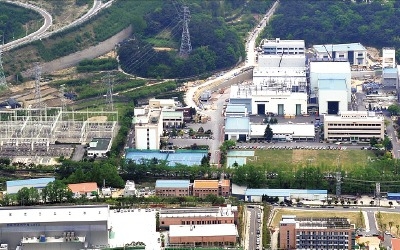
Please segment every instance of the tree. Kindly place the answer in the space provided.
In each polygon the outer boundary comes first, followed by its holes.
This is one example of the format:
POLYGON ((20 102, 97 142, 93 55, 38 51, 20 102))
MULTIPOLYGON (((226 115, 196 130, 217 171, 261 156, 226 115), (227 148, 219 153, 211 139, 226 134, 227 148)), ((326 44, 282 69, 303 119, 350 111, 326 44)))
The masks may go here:
POLYGON ((390 141, 389 137, 385 136, 383 141, 382 142, 383 147, 384 145, 385 150, 389 151, 393 149, 393 146, 391 140, 390 141))
POLYGON ((268 124, 265 130, 264 135, 265 139, 269 142, 271 141, 273 137, 273 133, 272 129, 271 129, 269 124, 268 124))
POLYGON ((374 147, 377 143, 378 145, 378 142, 375 136, 371 138, 370 143, 371 147, 374 147))
POLYGON ((389 111, 391 115, 399 115, 400 113, 400 105, 398 104, 392 104, 394 105, 390 105, 387 110, 389 111))

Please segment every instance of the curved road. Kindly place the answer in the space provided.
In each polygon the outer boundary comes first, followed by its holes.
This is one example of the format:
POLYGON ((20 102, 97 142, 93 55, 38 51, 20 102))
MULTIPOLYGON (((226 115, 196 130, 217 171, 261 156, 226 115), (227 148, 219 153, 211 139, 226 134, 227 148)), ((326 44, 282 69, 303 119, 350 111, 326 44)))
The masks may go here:
POLYGON ((197 91, 201 88, 203 88, 211 84, 215 83, 219 81, 222 83, 224 79, 233 77, 241 71, 248 67, 255 66, 256 62, 255 61, 256 56, 255 45, 256 39, 261 31, 267 24, 271 17, 274 13, 279 3, 279 0, 277 0, 265 15, 261 22, 259 23, 259 27, 257 26, 249 35, 247 39, 248 42, 246 44, 247 56, 245 64, 239 67, 235 68, 216 78, 212 80, 204 82, 203 84, 189 88, 186 93, 185 98, 185 102, 188 107, 193 107, 200 111, 202 110, 198 107, 194 98, 197 91))

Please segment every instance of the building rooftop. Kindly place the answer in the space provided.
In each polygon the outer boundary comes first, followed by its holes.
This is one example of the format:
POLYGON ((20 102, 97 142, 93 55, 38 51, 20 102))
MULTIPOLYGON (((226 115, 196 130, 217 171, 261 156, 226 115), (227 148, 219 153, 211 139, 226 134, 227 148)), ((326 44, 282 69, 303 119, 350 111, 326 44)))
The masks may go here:
POLYGON ((349 74, 349 77, 351 77, 351 67, 349 62, 348 61, 342 62, 334 61, 336 62, 328 61, 322 61, 324 62, 318 61, 313 61, 311 62, 310 63, 310 73, 344 73, 349 74))
POLYGON ((202 237, 213 236, 237 236, 237 230, 235 224, 215 224, 211 225, 170 225, 169 237, 194 237, 198 236, 202 237))
POLYGON ((49 177, 51 178, 43 178, 31 179, 19 180, 7 181, 6 183, 7 187, 22 186, 26 186, 33 185, 37 186, 38 185, 43 185, 44 188, 48 183, 55 181, 55 178, 53 177, 49 177))
POLYGON ((327 190, 318 190, 298 189, 247 189, 245 193, 246 196, 258 196, 267 195, 271 197, 290 197, 292 193, 293 194, 314 194, 327 195, 327 190))
POLYGON ((95 182, 88 182, 86 183, 68 184, 68 188, 74 193, 81 193, 97 191, 98 189, 97 183, 95 182))
POLYGON ((224 179, 225 180, 220 180, 220 185, 223 186, 230 186, 230 180, 224 179))
POLYGON ((360 43, 349 43, 347 44, 332 44, 318 45, 314 45, 313 48, 319 53, 326 53, 326 51, 330 52, 335 51, 335 52, 348 51, 358 51, 365 50, 366 52, 366 48, 360 43))
POLYGON ((246 106, 243 104, 228 104, 226 108, 226 113, 241 113, 245 114, 246 112, 246 106))
POLYGON ((325 115, 324 118, 324 122, 341 121, 351 120, 351 121, 355 120, 366 121, 380 121, 378 122, 384 121, 384 117, 382 116, 376 115, 375 112, 367 111, 341 111, 339 115, 325 115))
POLYGON ((194 180, 193 188, 203 188, 218 189, 218 185, 219 181, 217 180, 194 180))
POLYGON ((383 70, 383 74, 398 74, 398 69, 396 68, 384 68, 383 70))
POLYGON ((0 210, 0 224, 8 224, 12 227, 13 224, 20 223, 25 223, 29 226, 30 223, 62 222, 81 221, 107 221, 109 216, 109 209, 108 205, 89 205, 87 206, 44 206, 22 207, 1 207, 0 210))
MULTIPOLYGON (((274 134, 292 134, 293 137, 314 137, 315 135, 315 128, 313 124, 280 124, 276 125, 269 125, 272 130, 274 134)), ((253 136, 263 136, 266 128, 268 124, 251 124, 251 131, 250 135, 253 136)))
POLYGON ((175 119, 179 119, 183 118, 183 111, 162 111, 163 120, 164 118, 168 119, 172 119, 171 118, 175 119))
POLYGON ((294 84, 294 82, 290 82, 290 80, 284 78, 280 79, 283 81, 277 81, 266 78, 260 85, 241 86, 235 85, 231 86, 230 99, 241 98, 246 98, 259 97, 274 98, 289 97, 293 96, 295 98, 307 98, 306 87, 306 82, 299 81, 298 84, 294 84), (293 86, 299 86, 294 89, 293 86), (282 87, 285 85, 287 87, 282 87))
MULTIPOLYGON (((253 71, 253 76, 258 76, 277 77, 283 77, 287 78, 294 77, 301 77, 301 80, 302 79, 306 77, 306 67, 255 67, 253 71)), ((263 57, 270 57, 272 58, 277 56, 275 55, 263 55, 263 57)), ((288 60, 291 58, 287 58, 288 60)))
POLYGON ((392 250, 400 250, 400 239, 396 238, 392 238, 391 241, 392 246, 392 250))
POLYGON ((89 146, 88 150, 106 150, 108 149, 111 142, 111 138, 93 138, 89 144, 89 146))
POLYGON ((156 188, 189 188, 190 182, 190 180, 156 180, 156 188))
POLYGON ((235 131, 248 132, 250 131, 250 121, 249 117, 227 117, 225 121, 225 132, 235 131))
POLYGON ((305 41, 303 40, 282 40, 279 38, 277 38, 272 40, 264 39, 263 42, 263 46, 274 44, 299 44, 303 47, 305 47, 305 41))
POLYGON ((190 208, 168 209, 162 209, 160 213, 160 218, 181 217, 233 217, 235 212, 237 211, 237 206, 235 206, 227 205, 227 207, 223 207, 215 208, 217 207, 199 208, 190 208))
POLYGON ((318 88, 321 90, 336 90, 347 91, 346 79, 319 79, 318 82, 318 88))

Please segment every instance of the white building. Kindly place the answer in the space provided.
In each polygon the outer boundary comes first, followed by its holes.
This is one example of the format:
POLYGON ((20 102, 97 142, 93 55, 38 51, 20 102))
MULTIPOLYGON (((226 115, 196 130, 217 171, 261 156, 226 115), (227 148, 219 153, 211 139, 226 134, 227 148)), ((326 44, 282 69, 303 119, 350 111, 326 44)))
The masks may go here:
POLYGON ((176 106, 175 100, 173 99, 159 99, 151 98, 153 99, 149 99, 149 107, 155 109, 161 108, 174 109, 176 106))
POLYGON ((249 117, 227 117, 225 121, 225 130, 224 128, 225 134, 225 140, 242 141, 246 141, 249 139, 250 131, 250 121, 249 117))
POLYGON ((123 196, 126 197, 133 196, 137 196, 137 190, 136 190, 134 181, 130 181, 128 180, 125 185, 123 196))
POLYGON ((367 60, 367 50, 362 44, 358 43, 351 43, 347 44, 334 44, 318 45, 314 45, 313 48, 316 54, 315 53, 316 58, 323 60, 330 61, 344 61, 342 60, 348 61, 351 65, 365 67, 368 65, 367 60))
POLYGON ((398 68, 396 67, 394 68, 383 68, 382 72, 382 76, 381 81, 384 86, 393 87, 397 87, 399 82, 399 77, 398 68))
POLYGON ((228 117, 244 117, 248 116, 248 114, 246 106, 243 104, 227 104, 225 111, 225 116, 228 117))
POLYGON ((76 249, 86 249, 95 245, 104 247, 108 245, 108 229, 109 209, 108 205, 93 205, 91 206, 47 206, 25 207, 4 207, 0 208, 0 227, 1 243, 7 244, 8 249, 18 249, 17 246, 22 243, 22 249, 27 250, 42 250, 65 249, 69 250, 76 249))
MULTIPOLYGON (((270 127, 273 133, 273 140, 280 141, 304 141, 315 140, 315 128, 313 124, 271 124, 270 127)), ((250 127, 251 130, 250 135, 250 139, 263 139, 265 131, 267 124, 251 124, 250 127)))
POLYGON ((306 70, 305 66, 301 67, 255 67, 253 70, 253 84, 268 87, 273 87, 279 85, 283 87, 290 88, 304 88, 304 92, 305 90, 307 81, 306 80, 306 70))
POLYGON ((303 89, 297 88, 294 89, 288 86, 277 85, 268 87, 258 86, 259 85, 241 86, 235 85, 231 87, 230 98, 230 102, 236 104, 245 104, 248 109, 249 113, 263 115, 267 114, 288 115, 290 116, 306 114, 307 112, 307 94, 304 87, 304 93, 303 89))
POLYGON ((391 48, 385 47, 382 50, 382 68, 396 68, 396 53, 395 48, 391 48))
POLYGON ((87 150, 87 155, 90 157, 106 157, 108 152, 110 151, 112 145, 111 141, 112 142, 111 138, 93 138, 89 144, 89 146, 87 150))
POLYGON ((257 67, 263 68, 267 67, 284 68, 292 68, 290 67, 299 68, 304 68, 305 66, 306 59, 304 54, 289 55, 283 54, 281 55, 261 54, 259 55, 258 56, 258 65, 257 67))
POLYGON ((324 135, 326 140, 331 142, 338 141, 368 141, 374 137, 378 139, 384 139, 384 132, 385 128, 383 116, 377 116, 374 112, 362 111, 346 111, 348 112, 343 112, 339 115, 324 115, 324 135))
POLYGON ((135 129, 135 148, 143 150, 147 149, 150 150, 155 150, 160 149, 160 137, 163 132, 163 124, 162 113, 161 109, 135 109, 135 116, 133 121, 135 129))
POLYGON ((166 127, 180 127, 183 125, 184 117, 183 111, 167 110, 163 110, 162 112, 163 126, 166 127))
POLYGON ((319 114, 337 114, 344 111, 348 111, 348 101, 347 99, 348 95, 348 91, 345 79, 320 79, 318 82, 318 94, 319 114))
POLYGON ((264 39, 262 42, 262 50, 264 54, 284 54, 291 55, 304 54, 305 48, 305 44, 304 40, 282 40, 279 38, 274 39, 276 40, 270 40, 264 39))
POLYGON ((351 70, 349 62, 331 62, 312 61, 310 64, 310 87, 311 97, 315 96, 318 97, 319 86, 320 80, 335 80, 330 83, 334 84, 337 83, 342 85, 343 80, 345 84, 347 91, 347 103, 351 102, 351 70), (335 81, 340 80, 342 81, 335 81))

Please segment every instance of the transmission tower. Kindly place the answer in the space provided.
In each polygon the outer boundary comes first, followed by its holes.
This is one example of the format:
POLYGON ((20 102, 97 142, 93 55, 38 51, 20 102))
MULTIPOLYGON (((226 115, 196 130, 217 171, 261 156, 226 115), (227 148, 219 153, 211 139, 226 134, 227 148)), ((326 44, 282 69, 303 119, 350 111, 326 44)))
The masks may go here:
POLYGON ((107 77, 103 78, 105 79, 105 83, 107 84, 108 88, 107 87, 106 102, 107 108, 109 111, 113 111, 113 77, 108 73, 107 77))
POLYGON ((36 108, 43 108, 42 98, 40 88, 41 72, 41 68, 39 64, 40 63, 37 63, 35 69, 35 85, 34 100, 33 107, 36 108))
POLYGON ((181 44, 179 54, 182 57, 187 57, 190 53, 192 50, 189 31, 188 24, 190 20, 190 14, 189 7, 185 6, 183 8, 183 18, 182 22, 183 28, 182 33, 181 44))
MULTIPOLYGON (((0 87, 2 87, 6 86, 6 80, 4 72, 4 70, 2 62, 2 47, 0 47, 0 87)), ((4 44, 4 39, 3 41, 3 46, 4 44)))

